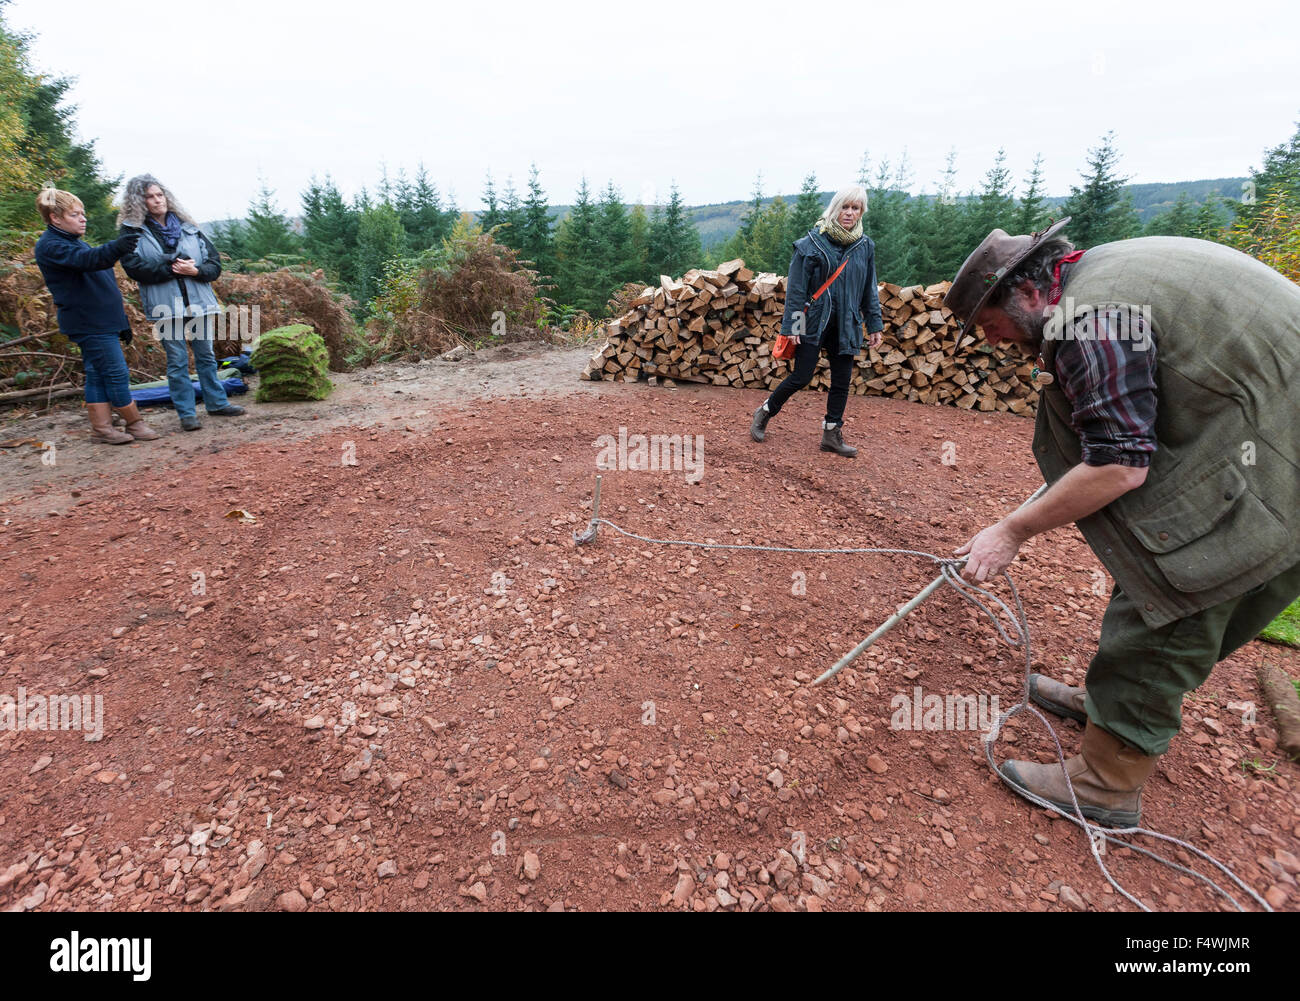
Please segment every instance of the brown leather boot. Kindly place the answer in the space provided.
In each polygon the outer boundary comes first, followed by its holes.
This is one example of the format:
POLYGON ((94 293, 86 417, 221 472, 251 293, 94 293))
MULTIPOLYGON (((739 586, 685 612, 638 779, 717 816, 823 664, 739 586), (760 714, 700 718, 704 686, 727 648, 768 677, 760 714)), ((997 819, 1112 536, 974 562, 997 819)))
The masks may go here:
POLYGON ((134 440, 132 435, 114 427, 112 423, 112 406, 108 403, 86 403, 92 429, 91 440, 96 443, 112 444, 117 445, 129 443, 134 440))
POLYGON ((1065 778, 1067 772, 1084 816, 1106 827, 1134 827, 1139 823, 1142 789, 1160 756, 1144 756, 1089 720, 1086 726, 1080 754, 1066 760, 1064 772, 1059 762, 1044 764, 1015 760, 1004 763, 999 770, 1016 791, 1027 790, 1052 803, 1054 808, 1066 816, 1074 814, 1065 778))
POLYGON ((1085 707, 1085 689, 1081 687, 1071 687, 1040 674, 1035 673, 1030 675, 1028 688, 1030 700, 1056 715, 1083 723, 1087 722, 1085 707))
POLYGON ((126 423, 125 429, 134 440, 145 441, 155 440, 162 437, 150 427, 143 419, 139 412, 137 404, 133 401, 128 406, 117 408, 126 423))

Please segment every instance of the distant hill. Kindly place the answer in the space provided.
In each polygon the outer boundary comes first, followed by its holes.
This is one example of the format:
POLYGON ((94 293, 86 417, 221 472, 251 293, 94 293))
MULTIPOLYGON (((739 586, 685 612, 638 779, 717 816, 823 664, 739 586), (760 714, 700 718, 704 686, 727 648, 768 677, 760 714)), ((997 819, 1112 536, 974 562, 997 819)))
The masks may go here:
MULTIPOLYGON (((1151 218, 1173 207, 1181 193, 1186 193, 1195 207, 1212 195, 1235 199, 1240 197, 1246 177, 1238 177, 1176 182, 1134 184, 1126 185, 1123 190, 1130 195, 1140 220, 1144 225, 1151 218)), ((706 250, 723 242, 736 232, 751 203, 748 199, 690 207, 689 214, 697 229, 706 250)), ((1046 202, 1052 209, 1060 208, 1068 196, 1048 196, 1046 202)), ((819 199, 824 203, 828 202, 835 192, 819 192, 819 199)), ((782 199, 792 205, 798 194, 782 194, 782 199)), ((769 205, 774 197, 764 199, 764 206, 769 205)), ((957 201, 965 201, 969 196, 959 196, 957 201)))
MULTIPOLYGON (((1144 224, 1154 216, 1171 209, 1181 194, 1186 193, 1194 206, 1198 206, 1211 196, 1233 199, 1240 198, 1246 177, 1234 177, 1175 182, 1132 184, 1124 186, 1124 191, 1131 197, 1140 221, 1144 224)), ((751 203, 748 199, 687 207, 688 214, 699 232, 703 246, 707 250, 729 239, 737 230, 751 203)), ((550 205, 549 210, 550 217, 557 222, 569 213, 571 205, 550 205)), ((202 224, 205 231, 214 233, 232 220, 220 220, 202 224)), ((1045 203, 1055 210, 1066 201, 1066 196, 1049 196, 1045 203)), ((302 233, 302 218, 290 217, 290 223, 296 232, 302 233)), ((834 191, 819 192, 819 199, 824 203, 833 197, 834 191)), ((792 206, 798 194, 782 194, 782 198, 792 206)), ((764 206, 769 205, 776 196, 764 199, 764 206)), ((957 200, 964 201, 968 196, 960 196, 957 200)), ((654 206, 646 206, 648 214, 654 206)), ((479 213, 470 213, 476 220, 479 213)))

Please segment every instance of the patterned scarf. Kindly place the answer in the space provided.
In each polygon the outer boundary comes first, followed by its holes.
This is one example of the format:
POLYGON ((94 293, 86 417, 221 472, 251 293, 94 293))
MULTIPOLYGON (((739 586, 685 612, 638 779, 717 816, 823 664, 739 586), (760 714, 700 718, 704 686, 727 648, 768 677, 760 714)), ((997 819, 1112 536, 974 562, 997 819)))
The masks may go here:
POLYGON ((817 226, 818 231, 827 236, 836 243, 842 246, 846 246, 861 238, 863 234, 863 230, 861 216, 852 230, 845 230, 835 219, 822 219, 818 221, 817 226))

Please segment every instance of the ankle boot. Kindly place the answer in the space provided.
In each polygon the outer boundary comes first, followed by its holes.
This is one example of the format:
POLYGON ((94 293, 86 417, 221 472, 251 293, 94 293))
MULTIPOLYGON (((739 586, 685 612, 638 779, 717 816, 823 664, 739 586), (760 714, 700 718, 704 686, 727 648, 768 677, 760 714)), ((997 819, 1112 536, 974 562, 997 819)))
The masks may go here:
POLYGON ((1080 754, 1066 760, 1064 771, 1060 763, 1045 764, 1013 760, 1003 764, 1000 770, 1015 792, 1026 790, 1052 803, 1053 808, 1065 815, 1074 815, 1065 779, 1067 773, 1084 816, 1106 827, 1134 827, 1140 822, 1141 790, 1160 756, 1147 756, 1127 745, 1089 720, 1086 726, 1080 754))
POLYGON ((137 404, 133 401, 128 406, 116 408, 126 422, 125 430, 134 440, 146 441, 155 440, 161 437, 143 419, 139 412, 137 404))
POLYGON ((762 442, 765 437, 765 430, 771 415, 767 407, 767 401, 755 411, 751 425, 751 438, 757 442, 762 442))
POLYGON ((132 435, 114 427, 112 423, 112 406, 108 403, 88 403, 87 408, 92 429, 91 440, 96 443, 115 444, 126 444, 134 440, 132 435))
POLYGON ((1085 689, 1081 687, 1072 687, 1036 673, 1030 675, 1028 688, 1030 700, 1056 715, 1083 723, 1087 722, 1085 707, 1085 689))
POLYGON ((851 458, 856 456, 859 452, 856 448, 845 444, 842 437, 842 424, 829 424, 823 421, 823 434, 820 446, 820 450, 834 452, 842 456, 851 458))

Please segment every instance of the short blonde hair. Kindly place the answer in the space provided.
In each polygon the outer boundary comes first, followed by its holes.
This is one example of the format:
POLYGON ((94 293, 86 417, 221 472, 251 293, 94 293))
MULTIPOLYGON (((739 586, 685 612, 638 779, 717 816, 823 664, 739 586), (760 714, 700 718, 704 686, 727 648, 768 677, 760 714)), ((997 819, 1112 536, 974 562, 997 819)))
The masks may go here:
POLYGON ((75 209, 84 209, 84 204, 77 196, 69 192, 50 186, 41 189, 36 199, 36 205, 45 223, 50 224, 54 215, 64 216, 69 211, 75 209))
POLYGON ((828 222, 836 220, 841 209, 848 203, 858 203, 862 208, 863 215, 866 214, 868 199, 866 190, 860 185, 852 185, 838 191, 822 214, 821 219, 828 222))

